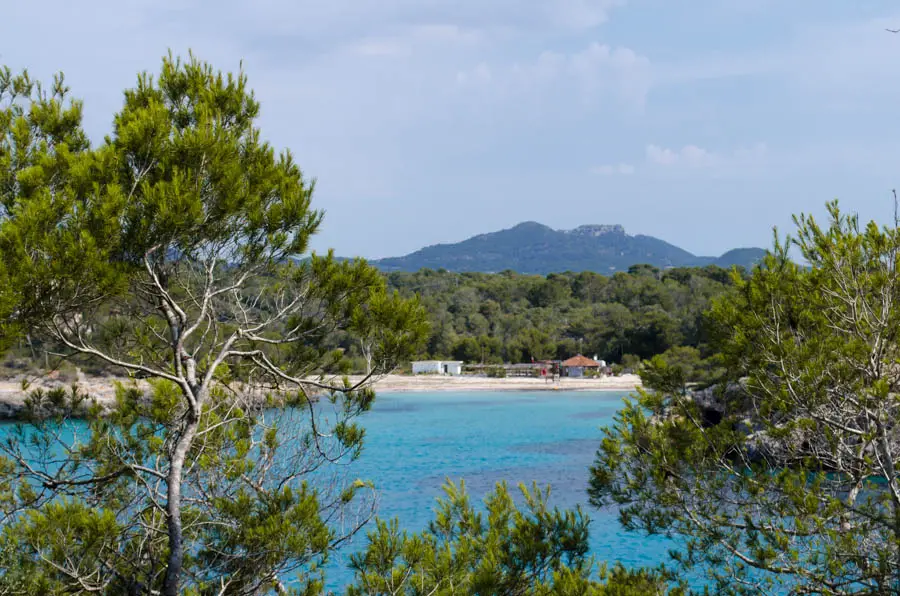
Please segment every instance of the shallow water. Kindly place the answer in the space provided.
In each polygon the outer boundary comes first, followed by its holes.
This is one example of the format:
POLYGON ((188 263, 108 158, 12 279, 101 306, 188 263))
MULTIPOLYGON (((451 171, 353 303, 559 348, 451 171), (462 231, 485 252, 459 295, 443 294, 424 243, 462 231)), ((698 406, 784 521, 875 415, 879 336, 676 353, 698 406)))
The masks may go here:
MULTIPOLYGON (((403 528, 420 531, 431 518, 436 497, 440 496, 443 481, 464 479, 473 499, 481 499, 499 481, 551 484, 553 504, 564 508, 582 504, 591 518, 591 554, 601 561, 620 561, 627 566, 654 565, 664 561, 672 542, 622 531, 615 510, 598 511, 587 506, 588 470, 600 440, 600 427, 610 423, 627 392, 619 392, 443 393, 404 393, 379 395, 372 410, 359 420, 367 429, 366 447, 360 460, 354 464, 354 475, 375 481, 380 493, 379 516, 398 517, 403 528)), ((329 567, 329 588, 339 589, 353 578, 344 566, 348 552, 364 547, 365 537, 357 537, 329 567)))

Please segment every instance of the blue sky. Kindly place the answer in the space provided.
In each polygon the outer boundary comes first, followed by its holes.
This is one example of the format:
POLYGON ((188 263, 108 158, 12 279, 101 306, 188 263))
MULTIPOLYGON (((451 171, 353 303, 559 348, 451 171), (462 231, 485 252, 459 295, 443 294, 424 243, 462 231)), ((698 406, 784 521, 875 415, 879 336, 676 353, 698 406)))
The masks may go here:
POLYGON ((318 178, 316 203, 327 215, 315 248, 371 257, 400 255, 432 243, 455 241, 532 219, 562 229, 589 223, 621 223, 630 234, 652 234, 699 254, 718 254, 734 246, 769 245, 773 225, 789 232, 793 212, 823 213, 824 202, 837 197, 844 208, 886 223, 892 215, 890 189, 900 186, 900 119, 900 37, 884 30, 900 27, 900 5, 884 0, 319 0, 199 1, 49 0, 11 3, 0 22, 0 62, 42 78, 62 69, 76 95, 85 100, 86 125, 93 138, 101 138, 139 70, 155 71, 168 48, 183 55, 190 49, 222 70, 236 70, 241 60, 262 105, 262 134, 279 147, 290 147, 308 175, 318 178))

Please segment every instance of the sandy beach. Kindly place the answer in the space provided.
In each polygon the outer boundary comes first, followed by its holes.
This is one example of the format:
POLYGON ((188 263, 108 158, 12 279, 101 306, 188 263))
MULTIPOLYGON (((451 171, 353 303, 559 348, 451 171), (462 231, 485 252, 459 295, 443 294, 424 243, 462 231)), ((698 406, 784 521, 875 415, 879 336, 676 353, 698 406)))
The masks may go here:
MULTIPOLYGON (((432 375, 386 375, 374 381, 374 387, 378 393, 411 392, 522 391, 630 391, 641 385, 638 375, 627 375, 597 378, 563 378, 555 382, 534 378, 491 378, 479 376, 460 376, 456 377, 432 375)), ((13 419, 23 405, 27 392, 23 390, 20 380, 0 379, 0 419, 13 419)), ((130 383, 125 379, 83 377, 78 382, 79 388, 102 404, 111 404, 114 399, 114 384, 115 380, 130 383)), ((68 388, 72 385, 41 378, 30 384, 29 391, 39 388, 47 389, 60 386, 68 388)), ((363 377, 350 376, 351 383, 359 382, 363 377)))
MULTIPOLYGON (((583 391, 630 391, 642 385, 638 375, 627 375, 597 378, 563 378, 556 382, 550 382, 537 378, 490 378, 478 376, 459 376, 455 377, 432 375, 388 375, 378 380, 374 386, 376 391, 385 393, 392 392, 478 391, 540 391, 544 390, 583 391)), ((352 382, 360 377, 351 377, 352 382)))

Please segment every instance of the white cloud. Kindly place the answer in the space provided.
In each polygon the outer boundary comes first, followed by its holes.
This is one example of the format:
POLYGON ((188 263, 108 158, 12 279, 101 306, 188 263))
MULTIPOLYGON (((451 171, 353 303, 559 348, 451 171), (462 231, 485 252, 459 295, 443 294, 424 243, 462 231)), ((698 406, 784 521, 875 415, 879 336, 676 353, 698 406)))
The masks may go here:
POLYGON ((474 68, 457 72, 457 82, 464 83, 475 81, 492 83, 495 100, 503 102, 515 101, 520 103, 529 99, 538 103, 550 99, 555 107, 573 102, 596 109, 598 98, 608 97, 628 106, 643 107, 651 85, 651 67, 649 59, 628 48, 611 46, 594 42, 578 52, 568 53, 551 50, 544 51, 531 61, 489 65, 482 61, 474 68))
MULTIPOLYGON (((177 8, 181 18, 191 19, 193 27, 205 27, 212 31, 241 29, 241 36, 295 36, 307 39, 328 40, 360 38, 373 32, 386 33, 395 28, 413 25, 442 27, 446 24, 464 29, 491 32, 511 31, 531 34, 549 31, 574 32, 589 30, 607 22, 613 9, 624 4, 624 0, 475 0, 382 0, 377 2, 369 0, 261 0, 251 3, 241 0, 220 0, 212 11, 209 0, 187 0, 181 4, 170 0, 162 0, 177 8)), ((159 13, 160 9, 145 0, 146 10, 159 13)))
POLYGON ((635 173, 636 169, 633 165, 625 163, 619 163, 617 164, 607 164, 596 166, 591 169, 591 172, 598 175, 607 176, 621 175, 628 176, 635 173))
POLYGON ((439 49, 448 49, 457 51, 465 47, 473 47, 484 41, 485 37, 482 33, 476 30, 465 29, 451 24, 437 25, 429 24, 404 27, 394 34, 382 36, 369 36, 349 44, 347 48, 353 53, 363 56, 386 57, 408 57, 414 53, 439 49))
POLYGON ((715 170, 738 170, 762 166, 767 156, 767 148, 765 144, 759 143, 750 147, 736 149, 726 152, 716 152, 691 144, 675 149, 663 147, 653 144, 646 145, 645 153, 646 161, 652 165, 664 168, 715 170))
POLYGON ((568 67, 574 76, 578 77, 585 86, 592 89, 602 86, 610 75, 618 88, 617 92, 625 99, 643 105, 651 85, 650 60, 628 48, 619 47, 615 48, 594 42, 584 50, 570 57, 568 67))
POLYGON ((650 63, 647 58, 639 55, 629 48, 615 47, 594 42, 581 51, 569 54, 552 51, 547 51, 541 54, 535 63, 515 67, 515 71, 524 77, 551 81, 561 77, 571 77, 585 84, 593 85, 614 81, 618 83, 627 82, 642 96, 650 86, 649 67, 650 63))
MULTIPOLYGON (((657 171, 680 172, 703 172, 715 175, 726 173, 738 173, 751 171, 762 166, 766 162, 768 154, 766 145, 761 143, 746 147, 742 147, 728 151, 714 151, 690 144, 677 148, 670 148, 651 143, 645 147, 645 162, 649 168, 653 168, 657 171)), ((602 176, 629 176, 636 173, 638 167, 626 162, 600 164, 591 168, 591 173, 602 176)))
POLYGON ((679 149, 670 149, 651 144, 646 147, 646 156, 648 163, 665 166, 708 167, 721 163, 722 157, 694 145, 687 145, 679 149))

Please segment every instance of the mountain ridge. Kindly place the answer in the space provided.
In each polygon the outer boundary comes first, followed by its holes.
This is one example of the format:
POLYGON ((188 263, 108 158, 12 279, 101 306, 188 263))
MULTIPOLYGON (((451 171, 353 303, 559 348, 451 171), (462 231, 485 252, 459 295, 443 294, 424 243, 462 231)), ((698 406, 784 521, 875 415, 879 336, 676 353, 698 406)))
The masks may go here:
POLYGON ((525 274, 545 274, 569 271, 592 271, 608 275, 620 271, 626 271, 631 265, 648 264, 661 268, 715 265, 728 268, 734 265, 748 268, 765 256, 766 250, 754 247, 734 248, 717 257, 695 255, 684 249, 652 236, 627 234, 624 227, 618 224, 587 224, 566 230, 558 230, 534 221, 524 221, 510 228, 476 235, 459 242, 430 245, 403 256, 370 260, 371 264, 386 272, 399 271, 416 271, 423 268, 440 269, 462 272, 496 272, 510 269, 525 274))

